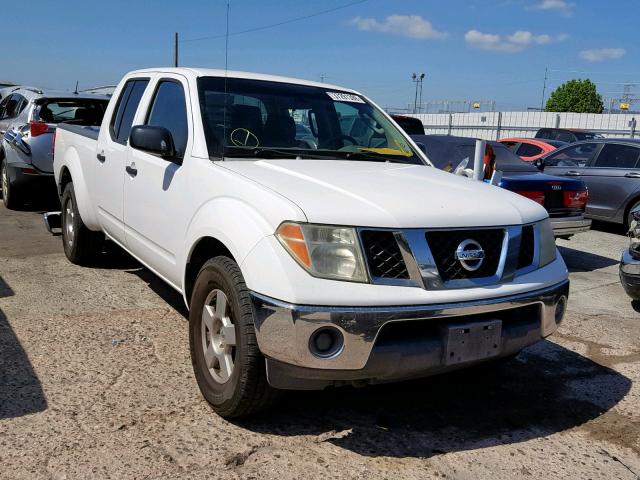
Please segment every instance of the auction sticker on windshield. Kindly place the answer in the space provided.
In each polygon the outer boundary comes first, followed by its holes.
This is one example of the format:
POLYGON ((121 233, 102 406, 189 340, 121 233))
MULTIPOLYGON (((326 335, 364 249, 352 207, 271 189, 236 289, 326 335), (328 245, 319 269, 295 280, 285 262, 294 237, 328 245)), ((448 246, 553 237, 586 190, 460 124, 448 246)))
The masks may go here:
POLYGON ((348 102, 357 103, 365 103, 363 99, 356 95, 346 93, 332 92, 326 92, 328 96, 332 99, 336 101, 348 102))

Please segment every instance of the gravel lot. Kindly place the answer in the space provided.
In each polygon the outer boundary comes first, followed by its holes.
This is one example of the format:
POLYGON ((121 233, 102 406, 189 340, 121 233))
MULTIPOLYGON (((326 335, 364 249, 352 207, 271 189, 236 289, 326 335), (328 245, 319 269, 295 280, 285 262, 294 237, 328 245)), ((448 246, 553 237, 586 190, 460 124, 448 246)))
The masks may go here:
POLYGON ((278 409, 256 418, 234 423, 222 420, 212 412, 197 390, 189 358, 186 313, 181 298, 126 254, 114 248, 95 269, 72 266, 63 255, 59 238, 46 234, 37 205, 24 212, 10 212, 0 206, 0 479, 154 478, 404 478, 494 479, 531 478, 637 479, 640 469, 640 317, 618 283, 617 260, 627 241, 618 229, 601 229, 558 243, 571 271, 572 288, 567 320, 555 336, 521 353, 514 361, 499 367, 485 367, 409 383, 366 388, 288 394, 278 409))

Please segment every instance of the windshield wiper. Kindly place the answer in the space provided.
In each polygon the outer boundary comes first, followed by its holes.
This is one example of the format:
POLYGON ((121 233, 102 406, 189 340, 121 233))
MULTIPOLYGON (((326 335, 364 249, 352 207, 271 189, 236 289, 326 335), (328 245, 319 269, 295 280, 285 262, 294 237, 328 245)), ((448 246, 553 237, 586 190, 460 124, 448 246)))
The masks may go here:
POLYGON ((349 160, 375 161, 382 162, 389 162, 409 164, 418 164, 413 157, 405 157, 391 156, 374 152, 367 152, 360 151, 356 152, 346 152, 345 158, 349 160))
POLYGON ((243 157, 248 158, 253 157, 269 159, 278 158, 292 158, 315 159, 326 159, 326 156, 312 154, 305 151, 280 149, 276 148, 262 147, 258 147, 243 151, 234 151, 225 153, 225 157, 243 157))

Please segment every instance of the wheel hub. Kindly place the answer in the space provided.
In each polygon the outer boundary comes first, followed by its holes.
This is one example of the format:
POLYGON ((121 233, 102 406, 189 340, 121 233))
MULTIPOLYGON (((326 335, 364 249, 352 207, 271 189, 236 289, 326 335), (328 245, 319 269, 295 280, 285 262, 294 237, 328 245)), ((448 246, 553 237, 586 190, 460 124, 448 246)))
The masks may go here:
POLYGON ((208 295, 203 308, 201 326, 202 347, 206 366, 212 378, 218 383, 222 384, 227 382, 233 373, 236 342, 235 326, 229 314, 229 301, 225 293, 219 289, 215 289, 208 295))
POLYGON ((6 167, 4 163, 2 165, 2 170, 1 175, 2 177, 1 182, 2 194, 4 199, 6 200, 7 195, 8 191, 8 176, 6 167))
POLYGON ((72 201, 68 200, 66 203, 65 208, 64 224, 65 240, 70 248, 73 246, 74 228, 74 211, 72 201))

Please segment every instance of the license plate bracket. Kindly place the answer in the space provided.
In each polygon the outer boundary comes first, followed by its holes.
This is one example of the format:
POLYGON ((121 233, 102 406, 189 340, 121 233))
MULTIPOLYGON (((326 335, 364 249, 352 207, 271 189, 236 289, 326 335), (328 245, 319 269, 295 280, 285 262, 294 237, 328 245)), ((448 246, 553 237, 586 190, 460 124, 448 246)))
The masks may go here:
POLYGON ((479 322, 464 322, 449 324, 443 327, 444 332, 444 363, 448 366, 491 358, 499 355, 501 350, 502 320, 488 320, 479 322))

